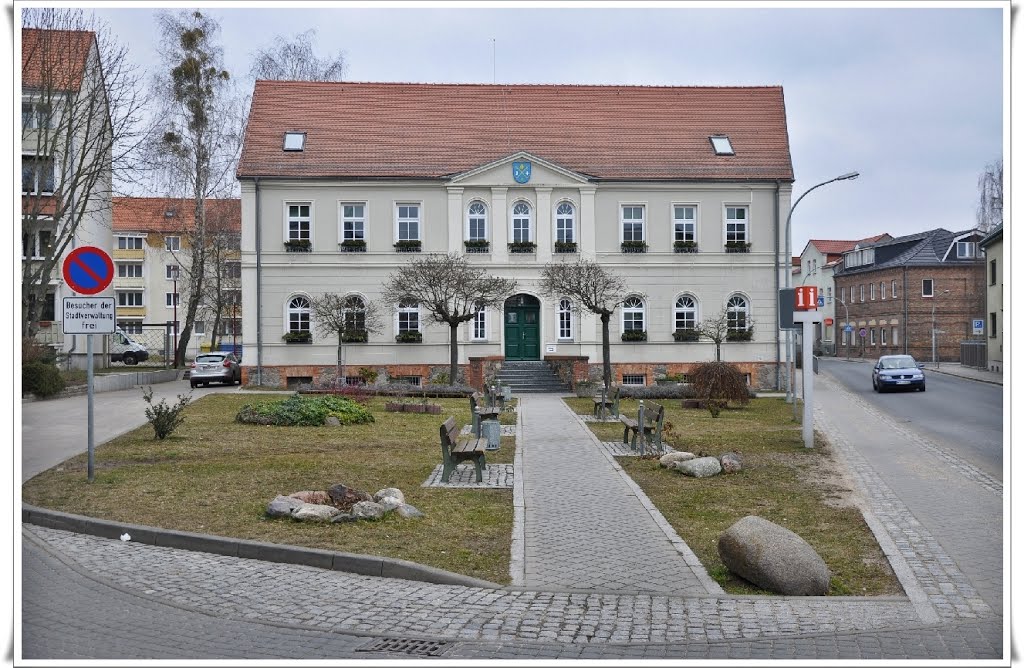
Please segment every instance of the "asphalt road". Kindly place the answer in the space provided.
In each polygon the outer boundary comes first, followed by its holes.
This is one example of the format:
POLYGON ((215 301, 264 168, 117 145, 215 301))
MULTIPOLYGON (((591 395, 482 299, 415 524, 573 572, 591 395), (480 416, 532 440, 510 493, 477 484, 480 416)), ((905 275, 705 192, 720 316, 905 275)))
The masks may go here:
POLYGON ((845 388, 898 422, 905 424, 941 447, 948 449, 982 470, 1002 480, 1003 474, 1003 387, 925 370, 927 392, 914 391, 878 393, 873 391, 871 381, 872 364, 866 363, 852 363, 836 359, 820 359, 820 373, 827 373, 843 384, 845 388))

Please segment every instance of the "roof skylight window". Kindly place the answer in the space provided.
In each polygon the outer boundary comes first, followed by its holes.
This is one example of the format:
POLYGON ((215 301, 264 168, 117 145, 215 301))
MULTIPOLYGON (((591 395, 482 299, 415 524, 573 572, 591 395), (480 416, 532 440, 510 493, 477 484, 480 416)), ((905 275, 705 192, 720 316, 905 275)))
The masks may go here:
POLYGON ((708 137, 711 142, 716 155, 734 155, 735 153, 728 137, 726 136, 717 135, 708 137))
POLYGON ((306 136, 306 132, 286 132, 284 136, 284 151, 303 151, 306 136))

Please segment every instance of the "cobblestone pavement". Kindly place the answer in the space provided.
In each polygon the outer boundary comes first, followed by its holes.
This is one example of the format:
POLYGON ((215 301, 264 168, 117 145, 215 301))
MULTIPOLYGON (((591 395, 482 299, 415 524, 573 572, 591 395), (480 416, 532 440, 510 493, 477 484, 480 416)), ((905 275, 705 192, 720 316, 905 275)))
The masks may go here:
POLYGON ((475 466, 471 463, 457 465, 449 479, 448 483, 441 482, 443 470, 443 464, 436 465, 428 479, 420 486, 424 487, 461 488, 512 488, 514 484, 514 464, 489 464, 484 467, 482 483, 476 482, 475 466))

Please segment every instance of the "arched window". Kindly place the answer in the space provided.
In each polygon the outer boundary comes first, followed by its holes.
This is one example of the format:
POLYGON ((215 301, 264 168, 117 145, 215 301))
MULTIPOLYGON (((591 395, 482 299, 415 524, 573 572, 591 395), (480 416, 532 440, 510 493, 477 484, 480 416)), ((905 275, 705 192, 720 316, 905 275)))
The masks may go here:
POLYGON ((512 241, 516 243, 527 242, 532 242, 532 210, 528 202, 520 201, 513 206, 512 217, 512 241))
POLYGON ((472 340, 481 341, 487 339, 487 309, 477 304, 475 308, 472 333, 472 340))
POLYGON ((288 327, 288 332, 310 331, 310 303, 307 297, 301 296, 295 296, 289 301, 287 309, 288 327))
POLYGON ((409 331, 419 331, 419 307, 417 302, 410 300, 404 300, 399 303, 397 317, 398 315, 397 329, 399 333, 409 331))
POLYGON ((631 296, 626 299, 623 303, 623 331, 645 331, 645 311, 643 302, 639 297, 631 296))
POLYGON ((345 330, 350 332, 357 331, 364 331, 366 328, 366 308, 365 303, 361 297, 357 295, 351 295, 346 297, 343 305, 343 314, 345 330))
POLYGON ((570 202, 561 202, 556 209, 556 241, 560 243, 573 243, 576 241, 574 232, 575 224, 575 208, 570 202))
POLYGON ((737 295, 730 297, 727 303, 727 315, 728 327, 730 331, 744 331, 748 329, 749 311, 749 306, 747 300, 743 296, 737 295))
POLYGON ((674 315, 675 330, 680 330, 695 329, 697 324, 697 304, 695 299, 690 295, 680 295, 675 302, 674 315))
POLYGON ((468 211, 468 240, 477 241, 482 241, 487 239, 487 209, 484 203, 479 201, 475 201, 470 204, 468 211))
POLYGON ((571 302, 569 299, 561 299, 558 304, 558 340, 573 340, 573 328, 571 302))

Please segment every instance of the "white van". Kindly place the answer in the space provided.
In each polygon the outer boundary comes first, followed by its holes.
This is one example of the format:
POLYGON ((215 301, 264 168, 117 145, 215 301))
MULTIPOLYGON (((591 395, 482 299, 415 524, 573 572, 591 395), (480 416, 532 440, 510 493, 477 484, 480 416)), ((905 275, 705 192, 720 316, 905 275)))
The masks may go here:
POLYGON ((112 362, 122 362, 126 365, 132 366, 149 358, 149 351, 142 345, 133 339, 125 332, 120 327, 116 327, 115 333, 111 337, 110 351, 112 362))

